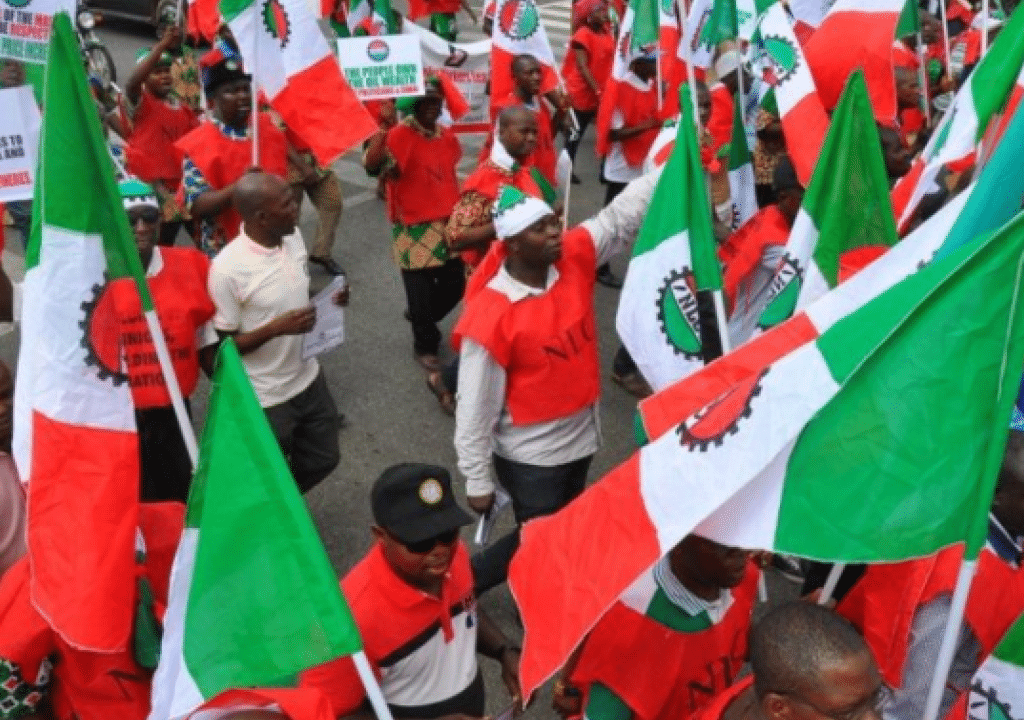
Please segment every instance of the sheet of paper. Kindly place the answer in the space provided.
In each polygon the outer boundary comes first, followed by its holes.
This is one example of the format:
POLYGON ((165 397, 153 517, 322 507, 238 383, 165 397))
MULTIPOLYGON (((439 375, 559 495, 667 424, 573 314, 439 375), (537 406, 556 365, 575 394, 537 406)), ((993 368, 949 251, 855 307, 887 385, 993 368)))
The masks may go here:
POLYGON ((488 543, 490 536, 495 524, 498 515, 503 508, 510 504, 511 500, 510 495, 501 488, 497 488, 495 492, 495 499, 491 509, 489 512, 481 516, 476 531, 474 541, 477 545, 482 547, 488 543))
POLYGON ((338 292, 345 289, 347 283, 345 276, 337 276, 332 282, 313 298, 312 303, 316 309, 316 320, 312 329, 303 336, 302 359, 308 359, 339 346, 345 339, 344 309, 333 302, 333 296, 338 292))

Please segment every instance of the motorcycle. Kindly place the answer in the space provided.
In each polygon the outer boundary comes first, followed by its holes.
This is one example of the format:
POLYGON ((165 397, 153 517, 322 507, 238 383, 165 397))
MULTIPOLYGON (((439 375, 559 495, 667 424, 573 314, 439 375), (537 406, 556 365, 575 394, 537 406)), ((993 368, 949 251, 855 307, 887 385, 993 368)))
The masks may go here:
POLYGON ((116 68, 111 54, 103 44, 95 30, 96 26, 103 19, 100 15, 89 10, 84 3, 79 3, 76 13, 76 25, 83 61, 90 76, 98 79, 105 89, 116 81, 116 68))

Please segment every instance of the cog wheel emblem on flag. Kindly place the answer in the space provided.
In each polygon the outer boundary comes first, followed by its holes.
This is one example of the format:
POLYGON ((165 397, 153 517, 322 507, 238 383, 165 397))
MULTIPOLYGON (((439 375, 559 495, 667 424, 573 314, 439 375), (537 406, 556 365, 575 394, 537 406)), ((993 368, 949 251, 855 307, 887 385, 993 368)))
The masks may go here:
POLYGON ((540 27, 540 22, 535 4, 530 0, 506 0, 501 5, 497 15, 500 31, 507 37, 514 41, 522 41, 534 35, 540 27))
POLYGON ((752 412, 752 399, 760 394, 762 387, 762 380, 768 372, 766 368, 758 375, 740 382, 731 387, 720 396, 679 425, 676 430, 681 446, 691 451, 706 452, 713 444, 716 448, 722 446, 727 436, 736 434, 739 430, 740 421, 750 416, 752 412))
POLYGON ((1024 720, 1024 716, 1020 713, 1013 714, 1011 704, 1001 701, 995 687, 985 688, 977 679, 972 686, 969 698, 969 709, 968 714, 969 720, 1024 720))
POLYGON ((279 0, 264 0, 262 7, 262 17, 263 23, 268 33, 279 41, 282 49, 286 47, 290 39, 291 31, 291 24, 288 15, 279 0))
POLYGON ((115 387, 119 387, 128 380, 128 376, 120 371, 122 350, 121 327, 111 296, 107 291, 110 286, 108 282, 102 285, 96 284, 92 287, 93 299, 82 302, 83 319, 78 323, 83 332, 80 344, 86 351, 85 363, 95 367, 99 380, 111 382, 115 387))
POLYGON ((690 268, 685 267, 680 271, 672 271, 664 280, 658 294, 657 307, 659 325, 664 339, 676 355, 682 355, 689 360, 700 359, 702 347, 700 329, 700 323, 694 274, 690 268))
POLYGON ((802 286, 804 270, 798 260, 786 254, 769 287, 768 303, 758 322, 758 327, 763 330, 767 330, 784 321, 793 315, 802 286))
POLYGON ((799 68, 799 53, 792 43, 788 38, 777 35, 769 35, 762 38, 758 60, 761 62, 763 80, 773 88, 781 85, 793 75, 799 68))

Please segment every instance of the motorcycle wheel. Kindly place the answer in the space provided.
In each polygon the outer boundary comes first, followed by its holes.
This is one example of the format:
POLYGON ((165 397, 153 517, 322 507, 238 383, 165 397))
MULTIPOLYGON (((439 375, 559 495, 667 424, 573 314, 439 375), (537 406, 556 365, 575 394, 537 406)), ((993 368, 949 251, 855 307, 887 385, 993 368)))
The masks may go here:
POLYGON ((94 75, 102 80, 105 86, 116 81, 116 68, 112 57, 109 51, 103 45, 90 45, 84 51, 87 63, 87 70, 90 75, 94 75))

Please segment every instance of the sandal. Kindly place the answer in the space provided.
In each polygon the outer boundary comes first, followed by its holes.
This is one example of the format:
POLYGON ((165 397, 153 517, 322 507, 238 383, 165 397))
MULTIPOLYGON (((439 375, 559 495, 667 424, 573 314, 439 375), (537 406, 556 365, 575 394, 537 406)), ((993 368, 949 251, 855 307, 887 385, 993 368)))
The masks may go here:
POLYGON ((426 378, 426 384, 437 400, 443 412, 447 415, 454 416, 456 408, 456 401, 453 395, 445 386, 440 371, 429 372, 426 378))

